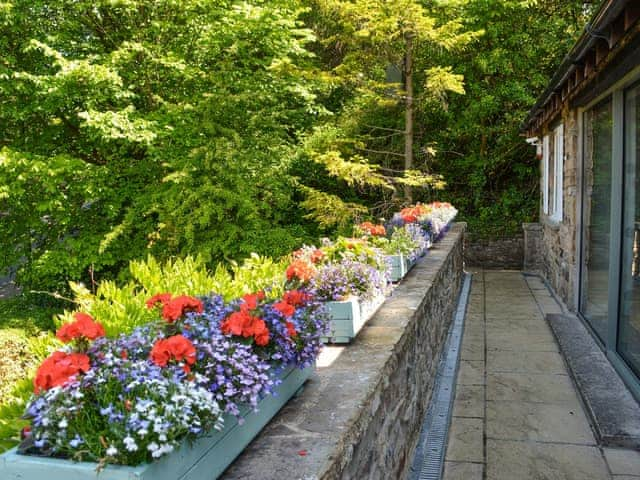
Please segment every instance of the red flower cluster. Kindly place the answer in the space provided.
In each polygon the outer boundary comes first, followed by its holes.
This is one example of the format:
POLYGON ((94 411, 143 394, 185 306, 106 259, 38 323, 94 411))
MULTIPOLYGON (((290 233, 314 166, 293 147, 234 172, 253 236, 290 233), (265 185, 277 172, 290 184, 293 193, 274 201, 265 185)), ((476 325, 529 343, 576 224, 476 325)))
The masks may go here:
POLYGON ((312 299, 311 295, 302 291, 296 290, 292 290, 284 293, 283 300, 289 304, 296 307, 304 305, 312 299))
MULTIPOLYGON (((312 298, 310 294, 297 290, 286 291, 282 300, 274 304, 273 307, 278 311, 286 318, 293 316, 295 312, 296 307, 304 305, 312 298)), ((289 337, 296 337, 297 332, 293 323, 287 320, 286 326, 289 337)))
POLYGON ((166 367, 170 361, 174 360, 178 362, 184 362, 183 368, 186 373, 190 373, 190 366, 194 364, 196 359, 196 350, 192 342, 182 335, 176 335, 165 339, 158 340, 154 345, 150 354, 150 357, 153 363, 161 367, 166 367))
POLYGON ((255 294, 248 294, 243 297, 243 302, 240 306, 240 311, 231 314, 221 323, 221 330, 223 334, 230 334, 247 338, 253 337, 256 344, 263 347, 269 343, 270 333, 264 320, 251 314, 252 311, 256 309, 258 305, 258 301, 264 299, 264 292, 260 292, 255 294))
POLYGON ((287 321, 286 324, 287 331, 290 337, 294 337, 297 336, 297 332, 293 323, 289 321, 287 321))
POLYGON ((285 317, 290 317, 294 315, 295 311, 295 307, 287 302, 285 301, 280 301, 276 303, 274 303, 273 308, 278 311, 285 317))
POLYGON ((317 264, 318 263, 325 257, 325 253, 321 250, 319 249, 315 249, 311 254, 310 259, 313 264, 317 264))
POLYGON ((172 299, 170 293, 161 293, 155 295, 146 301, 146 306, 150 309, 160 305, 162 306, 162 316, 167 322, 172 323, 182 317, 188 312, 202 313, 204 308, 203 303, 196 298, 185 295, 179 296, 172 299))
POLYGON ((148 309, 155 308, 158 304, 162 306, 166 304, 171 300, 172 294, 170 293, 160 293, 153 296, 145 302, 148 309))
POLYGON ((194 297, 186 296, 179 296, 164 304, 162 311, 162 315, 164 319, 171 323, 177 320, 183 316, 188 312, 202 313, 204 308, 202 302, 194 297))
POLYGON ((91 316, 85 313, 78 312, 74 314, 75 321, 73 322, 62 325, 56 334, 56 337, 63 342, 66 343, 70 342, 75 339, 79 339, 83 338, 89 340, 94 340, 105 335, 105 331, 103 327, 100 323, 95 322, 91 316))
POLYGON ((265 296, 263 291, 259 292, 254 294, 247 294, 243 296, 243 303, 240 307, 241 311, 247 311, 256 309, 258 305, 258 301, 264 300, 265 296))
POLYGON ((80 373, 86 373, 90 368, 90 359, 86 354, 80 353, 68 353, 57 351, 45 359, 38 369, 34 381, 34 389, 35 393, 40 393, 41 391, 66 384, 73 377, 80 373))
POLYGON ((222 333, 245 337, 246 338, 253 337, 257 345, 264 346, 269 343, 269 331, 264 320, 252 315, 247 311, 234 312, 230 315, 222 322, 221 327, 222 333))
POLYGON ((366 221, 358 225, 358 228, 372 236, 384 236, 386 233, 386 228, 382 225, 376 225, 371 222, 366 221))
POLYGON ((417 222, 418 218, 429 213, 429 209, 420 203, 419 203, 414 206, 405 208, 400 211, 400 214, 406 223, 412 223, 417 222))
POLYGON ((294 260, 289 266, 286 271, 286 275, 288 280, 290 281, 294 279, 297 279, 302 282, 307 282, 313 278, 316 274, 316 270, 314 266, 308 262, 303 260, 294 260))

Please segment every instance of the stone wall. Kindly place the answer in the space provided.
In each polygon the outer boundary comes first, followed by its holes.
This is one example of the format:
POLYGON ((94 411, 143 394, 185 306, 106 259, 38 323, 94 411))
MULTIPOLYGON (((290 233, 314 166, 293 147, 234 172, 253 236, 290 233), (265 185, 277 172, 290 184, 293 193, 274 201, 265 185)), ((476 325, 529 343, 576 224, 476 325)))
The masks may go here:
POLYGON ((470 235, 466 234, 464 244, 464 256, 465 264, 471 266, 489 269, 522 269, 524 257, 524 239, 523 235, 493 239, 475 239, 470 235))
POLYGON ((577 264, 579 257, 577 250, 577 237, 579 218, 578 204, 579 200, 578 175, 579 134, 578 113, 565 107, 562 116, 564 128, 563 209, 562 222, 558 223, 553 222, 541 213, 542 237, 540 271, 558 295, 573 311, 576 307, 577 269, 577 264))
POLYGON ((265 480, 310 480, 343 479, 364 480, 403 479, 408 471, 432 391, 435 372, 443 344, 454 313, 463 273, 463 240, 464 224, 456 224, 442 241, 438 243, 415 267, 350 345, 327 347, 320 358, 317 372, 307 383, 303 392, 289 402, 223 475, 224 480, 256 479, 265 480))

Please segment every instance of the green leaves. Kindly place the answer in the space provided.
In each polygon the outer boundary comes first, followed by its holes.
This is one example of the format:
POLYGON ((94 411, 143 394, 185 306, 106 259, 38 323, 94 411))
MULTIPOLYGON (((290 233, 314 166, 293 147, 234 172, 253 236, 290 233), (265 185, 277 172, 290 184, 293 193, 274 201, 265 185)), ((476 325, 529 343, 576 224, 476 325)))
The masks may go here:
POLYGON ((0 182, 0 212, 4 212, 0 248, 7 253, 0 261, 0 269, 20 264, 22 284, 35 288, 65 290, 67 281, 114 278, 129 261, 153 253, 162 258, 177 254, 201 254, 209 263, 224 258, 240 258, 252 252, 279 254, 309 237, 308 222, 296 219, 295 180, 287 176, 299 134, 309 128, 324 111, 316 99, 323 82, 315 79, 311 53, 306 48, 315 36, 299 22, 300 4, 294 0, 233 2, 221 0, 142 0, 112 1, 66 0, 55 2, 17 0, 1 11, 0 46, 7 54, 0 63, 1 141, 14 160, 3 160, 0 182))

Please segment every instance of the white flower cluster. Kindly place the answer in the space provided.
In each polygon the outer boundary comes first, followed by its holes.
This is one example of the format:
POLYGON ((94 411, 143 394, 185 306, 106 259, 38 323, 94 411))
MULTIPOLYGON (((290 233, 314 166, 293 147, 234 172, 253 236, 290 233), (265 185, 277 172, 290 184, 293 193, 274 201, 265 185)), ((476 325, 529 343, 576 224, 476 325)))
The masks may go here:
POLYGON ((126 375, 124 385, 114 378, 108 379, 106 371, 92 375, 91 380, 96 389, 93 393, 96 397, 80 394, 80 384, 52 388, 30 406, 34 422, 40 425, 34 440, 36 447, 54 452, 72 448, 79 448, 85 441, 83 436, 92 433, 87 431, 90 426, 86 420, 79 420, 78 412, 83 411, 85 415, 95 416, 95 420, 89 423, 105 430, 101 437, 104 447, 104 455, 111 463, 128 463, 131 458, 158 458, 173 451, 183 440, 185 434, 196 436, 212 428, 221 430, 223 425, 222 412, 213 394, 195 381, 179 382, 147 369, 147 375, 140 375, 140 371, 133 370, 126 375), (96 408, 97 399, 111 398, 123 396, 125 400, 96 408), (142 382, 140 376, 145 376, 146 380, 142 382))
POLYGON ((435 202, 428 205, 430 212, 425 216, 427 220, 431 221, 432 231, 437 235, 443 231, 454 219, 459 211, 449 203, 435 202))

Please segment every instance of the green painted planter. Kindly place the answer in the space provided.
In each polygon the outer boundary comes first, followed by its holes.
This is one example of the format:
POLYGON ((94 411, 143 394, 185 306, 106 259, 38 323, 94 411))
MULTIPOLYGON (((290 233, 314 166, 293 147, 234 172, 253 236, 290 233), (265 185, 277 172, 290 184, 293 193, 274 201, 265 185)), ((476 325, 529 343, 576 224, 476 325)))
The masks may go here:
POLYGON ((421 256, 424 254, 416 256, 416 258, 410 261, 407 255, 401 254, 389 256, 387 258, 391 266, 391 270, 390 277, 392 282, 396 283, 403 279, 414 266, 417 262, 417 257, 421 256))
POLYGON ((281 373, 282 383, 275 389, 276 395, 269 395, 259 401, 257 413, 248 408, 243 409, 242 415, 245 421, 240 426, 235 417, 225 414, 223 431, 213 431, 209 436, 199 438, 191 444, 186 442, 177 450, 155 462, 134 467, 109 465, 99 473, 96 472, 97 463, 83 462, 17 454, 15 448, 0 456, 0 479, 5 480, 170 480, 214 480, 226 469, 251 441, 287 402, 294 395, 300 390, 315 368, 311 366, 304 369, 289 367, 281 373))
POLYGON ((402 254, 393 255, 387 256, 388 261, 391 265, 390 276, 392 282, 399 282, 408 272, 408 262, 406 256, 402 254))
POLYGON ((327 302, 326 304, 331 316, 330 327, 330 336, 321 338, 324 343, 349 343, 353 340, 364 325, 375 313, 384 302, 385 298, 383 295, 368 302, 361 302, 356 298, 343 301, 335 301, 327 302))

